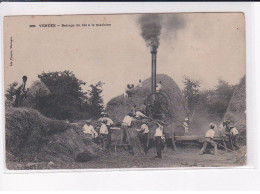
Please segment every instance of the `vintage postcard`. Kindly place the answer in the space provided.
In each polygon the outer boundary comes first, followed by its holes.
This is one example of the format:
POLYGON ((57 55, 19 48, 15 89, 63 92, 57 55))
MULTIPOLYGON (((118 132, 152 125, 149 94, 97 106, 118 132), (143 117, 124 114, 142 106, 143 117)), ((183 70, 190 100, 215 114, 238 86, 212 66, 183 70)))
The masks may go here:
POLYGON ((243 166, 247 165, 246 116, 246 61, 245 18, 243 13, 166 13, 94 15, 24 16, 4 16, 5 122, 5 161, 7 170, 64 169, 95 169, 201 167, 228 167, 243 166))

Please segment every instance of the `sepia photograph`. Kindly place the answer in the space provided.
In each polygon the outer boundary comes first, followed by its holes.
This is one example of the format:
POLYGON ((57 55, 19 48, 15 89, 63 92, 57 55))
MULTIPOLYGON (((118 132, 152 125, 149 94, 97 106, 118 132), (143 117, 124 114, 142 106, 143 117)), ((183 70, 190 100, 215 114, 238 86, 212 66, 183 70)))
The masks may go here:
POLYGON ((4 16, 4 56, 5 136, 5 162, 7 170, 43 170, 66 169, 143 169, 227 167, 241 167, 247 165, 246 81, 246 58, 245 17, 242 12, 202 12, 158 13, 86 15, 50 15, 4 16))

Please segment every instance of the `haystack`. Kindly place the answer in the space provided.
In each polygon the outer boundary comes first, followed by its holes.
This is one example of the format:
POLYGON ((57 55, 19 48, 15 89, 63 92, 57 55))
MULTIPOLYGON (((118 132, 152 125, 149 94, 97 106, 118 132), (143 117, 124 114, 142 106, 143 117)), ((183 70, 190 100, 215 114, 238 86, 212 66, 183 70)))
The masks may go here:
MULTIPOLYGON (((143 81, 142 86, 144 87, 133 89, 132 96, 128 98, 124 98, 123 94, 112 99, 108 102, 106 110, 110 115, 111 118, 117 123, 121 123, 125 115, 130 111, 134 104, 138 107, 137 108, 144 104, 146 97, 150 94, 151 86, 151 78, 150 78, 143 81)), ((172 117, 172 126, 166 126, 165 130, 170 130, 173 128, 183 130, 180 123, 184 121, 184 119, 188 112, 188 109, 184 98, 179 87, 172 78, 164 74, 157 74, 157 82, 162 81, 162 91, 168 94, 170 101, 170 110, 172 117)), ((156 128, 152 126, 153 130, 156 128)))
POLYGON ((227 111, 224 117, 224 121, 225 120, 229 119, 234 121, 235 122, 235 126, 240 132, 243 138, 244 137, 245 139, 246 135, 246 77, 244 76, 241 80, 230 101, 230 103, 227 109, 227 111))
POLYGON ((28 162, 35 161, 39 162, 60 161, 75 161, 82 160, 86 161, 98 156, 101 152, 101 148, 92 142, 92 140, 84 137, 82 130, 66 122, 47 118, 42 115, 36 110, 28 108, 12 108, 6 108, 6 155, 7 161, 17 161, 28 162))

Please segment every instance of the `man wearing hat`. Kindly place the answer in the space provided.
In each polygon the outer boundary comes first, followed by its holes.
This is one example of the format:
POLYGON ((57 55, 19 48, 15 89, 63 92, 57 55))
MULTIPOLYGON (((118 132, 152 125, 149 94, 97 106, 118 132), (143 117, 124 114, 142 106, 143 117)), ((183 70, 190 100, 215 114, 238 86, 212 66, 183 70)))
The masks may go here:
POLYGON ((128 149, 133 156, 134 154, 133 150, 131 143, 131 139, 129 131, 128 127, 129 128, 130 128, 132 124, 133 116, 131 112, 129 114, 124 117, 121 127, 121 144, 129 143, 127 144, 129 144, 128 149))
POLYGON ((91 120, 86 120, 84 125, 83 127, 83 131, 86 135, 90 136, 93 140, 97 138, 98 137, 98 133, 96 132, 94 128, 91 124, 91 120))
POLYGON ((149 134, 149 129, 147 123, 149 122, 145 119, 143 119, 142 122, 143 124, 141 125, 141 129, 137 129, 138 133, 139 131, 138 136, 140 141, 143 147, 145 154, 147 154, 148 148, 148 144, 149 138, 148 140, 149 134))
POLYGON ((111 144, 111 137, 112 133, 111 128, 112 127, 114 123, 113 122, 111 118, 110 120, 108 113, 102 112, 101 115, 102 117, 98 120, 102 122, 102 121, 106 120, 106 124, 108 129, 108 143, 111 144))
POLYGON ((101 125, 99 133, 101 138, 102 147, 105 149, 109 148, 108 147, 108 134, 107 121, 105 120, 103 120, 101 125))
POLYGON ((211 123, 210 122, 209 128, 205 134, 203 146, 200 152, 200 155, 204 154, 204 153, 206 149, 208 144, 212 145, 214 148, 214 153, 213 153, 214 155, 217 154, 217 145, 215 141, 213 141, 213 138, 215 134, 215 131, 217 127, 215 124, 211 123))
POLYGON ((164 136, 163 125, 164 123, 160 121, 159 120, 156 124, 157 126, 154 137, 156 150, 157 152, 157 156, 154 158, 158 158, 161 159, 162 157, 161 153, 163 146, 163 140, 164 136))
POLYGON ((232 122, 230 122, 229 126, 230 140, 232 143, 232 150, 237 149, 239 149, 238 143, 239 139, 239 131, 235 128, 233 120, 232 122))

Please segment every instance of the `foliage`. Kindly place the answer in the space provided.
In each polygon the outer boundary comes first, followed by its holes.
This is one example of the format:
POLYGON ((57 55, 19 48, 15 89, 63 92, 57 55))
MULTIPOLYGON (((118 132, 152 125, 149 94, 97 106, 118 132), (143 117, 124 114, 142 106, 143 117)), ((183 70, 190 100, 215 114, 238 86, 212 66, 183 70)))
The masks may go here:
POLYGON ((61 119, 73 119, 77 116, 79 112, 86 108, 85 104, 86 94, 82 91, 82 86, 86 84, 86 83, 76 78, 74 74, 70 71, 65 71, 61 72, 52 72, 46 73, 44 72, 38 76, 43 83, 47 86, 50 91, 50 95, 46 96, 43 98, 39 98, 39 101, 37 109, 45 115, 52 118, 61 119))
POLYGON ((103 99, 101 95, 103 90, 102 91, 102 87, 103 83, 101 82, 96 83, 98 84, 91 84, 90 86, 91 90, 89 92, 89 97, 88 102, 89 100, 89 106, 93 117, 100 117, 102 111, 104 111, 104 104, 103 99))
POLYGON ((9 85, 7 91, 6 89, 6 93, 5 96, 8 101, 13 102, 15 98, 16 93, 16 89, 18 88, 16 88, 18 84, 17 82, 14 82, 9 85))
POLYGON ((214 89, 208 90, 206 90, 200 93, 200 105, 205 107, 210 115, 214 115, 221 118, 223 117, 225 113, 230 102, 230 100, 234 92, 236 86, 231 85, 227 82, 223 80, 219 80, 218 84, 216 85, 214 89))
POLYGON ((192 111, 197 103, 198 103, 199 99, 199 95, 200 81, 196 80, 194 80, 188 77, 184 77, 184 78, 183 82, 185 86, 183 90, 183 94, 186 99, 188 106, 189 110, 192 111))

